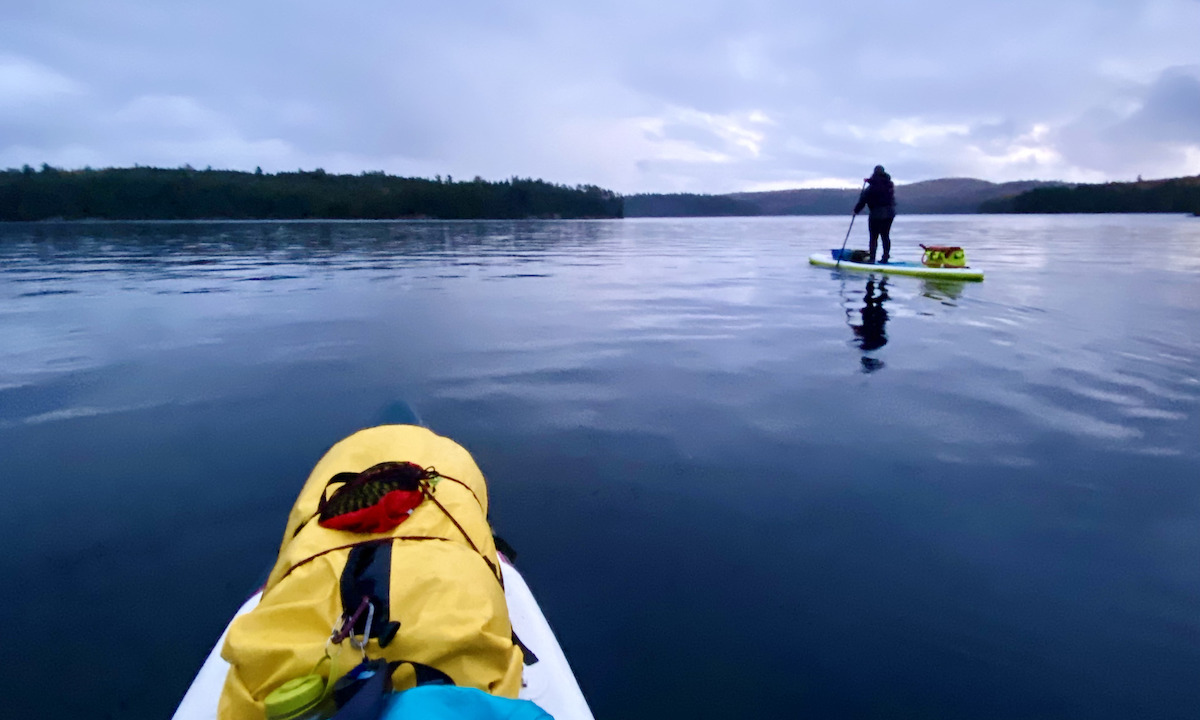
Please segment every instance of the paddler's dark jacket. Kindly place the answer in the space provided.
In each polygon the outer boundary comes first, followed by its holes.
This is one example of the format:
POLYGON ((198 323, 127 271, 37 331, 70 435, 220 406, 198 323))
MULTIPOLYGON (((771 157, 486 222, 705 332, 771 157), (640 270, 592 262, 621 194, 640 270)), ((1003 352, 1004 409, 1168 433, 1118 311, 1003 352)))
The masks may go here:
POLYGON ((894 217, 896 210, 894 192, 894 185, 890 175, 885 173, 874 174, 865 181, 869 184, 862 192, 854 210, 856 214, 862 210, 864 206, 870 207, 870 217, 894 217))

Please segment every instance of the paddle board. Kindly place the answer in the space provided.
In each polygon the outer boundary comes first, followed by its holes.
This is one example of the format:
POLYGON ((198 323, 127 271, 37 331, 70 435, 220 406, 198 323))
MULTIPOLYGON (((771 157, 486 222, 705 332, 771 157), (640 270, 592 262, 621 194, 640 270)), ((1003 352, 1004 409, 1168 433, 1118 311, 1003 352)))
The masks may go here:
MULTIPOLYGON (((540 607, 522 576, 503 553, 498 553, 509 617, 514 632, 536 657, 536 662, 523 666, 522 683, 518 697, 535 703, 557 720, 595 720, 564 653, 540 607)), ((229 630, 228 625, 208 655, 173 716, 173 720, 216 720, 218 703, 230 666, 220 655, 229 630)), ((384 409, 376 420, 385 424, 404 424, 425 426, 415 409, 405 401, 397 401, 384 409)), ((261 590, 249 598, 235 613, 234 618, 249 612, 258 604, 262 594, 261 590)))
MULTIPOLYGON (((538 658, 536 663, 524 666, 519 698, 532 701, 557 720, 595 720, 562 649, 541 609, 524 579, 506 557, 500 555, 505 595, 513 630, 538 658)), ((173 720, 216 720, 218 701, 230 666, 220 655, 228 627, 210 652, 174 714, 173 720)), ((233 617, 247 613, 257 605, 261 595, 261 591, 248 599, 233 617)))
POLYGON ((882 264, 861 263, 845 260, 838 262, 833 259, 829 250, 811 254, 809 261, 812 265, 863 272, 872 272, 921 277, 951 279, 969 281, 981 281, 985 278, 982 270, 973 267, 959 268, 937 268, 924 266, 923 264, 905 261, 899 261, 882 264))

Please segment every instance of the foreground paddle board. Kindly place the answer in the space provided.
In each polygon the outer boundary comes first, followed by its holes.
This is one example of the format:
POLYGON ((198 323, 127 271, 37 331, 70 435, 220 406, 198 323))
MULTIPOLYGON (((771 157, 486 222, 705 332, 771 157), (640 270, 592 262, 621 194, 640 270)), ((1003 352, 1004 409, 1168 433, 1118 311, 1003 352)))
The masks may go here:
MULTIPOLYGON (((557 720, 595 720, 561 647, 535 598, 520 573, 502 553, 498 552, 510 622, 515 633, 537 658, 537 662, 524 666, 519 698, 532 701, 557 720)), ((220 656, 228 631, 228 625, 206 659, 173 716, 173 720, 216 720, 218 703, 230 665, 220 656)), ((419 415, 409 403, 399 399, 385 407, 376 420, 377 424, 409 424, 425 427, 419 415)), ((261 599, 261 591, 249 598, 235 614, 235 618, 251 611, 261 599)))
POLYGON ((981 281, 985 278, 983 272, 976 268, 935 268, 916 263, 904 261, 890 262, 886 264, 861 263, 843 260, 839 263, 833 259, 829 250, 811 255, 809 259, 810 264, 817 266, 865 272, 873 272, 920 277, 949 279, 969 281, 981 281))
MULTIPOLYGON (((519 697, 535 703, 557 720, 593 720, 593 716, 564 654, 536 600, 519 572, 501 555, 501 565, 510 619, 514 630, 521 640, 538 657, 538 662, 524 667, 519 697)), ((226 637, 222 633, 173 716, 173 720, 216 720, 218 700, 230 665, 219 656, 226 637)), ((233 617, 249 612, 259 601, 261 591, 245 602, 233 617)))

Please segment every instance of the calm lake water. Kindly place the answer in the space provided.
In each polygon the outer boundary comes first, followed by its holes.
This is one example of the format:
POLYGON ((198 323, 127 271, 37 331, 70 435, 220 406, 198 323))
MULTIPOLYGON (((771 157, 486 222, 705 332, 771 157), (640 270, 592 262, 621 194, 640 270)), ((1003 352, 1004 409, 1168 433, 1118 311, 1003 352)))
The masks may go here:
POLYGON ((1197 718, 1200 710, 1200 218, 1166 216, 899 217, 894 257, 916 259, 918 242, 961 243, 988 278, 978 285, 887 278, 809 267, 808 254, 842 243, 847 217, 548 222, 0 224, 0 569, 0 630, 8 663, 0 678, 0 704, 9 718, 168 718, 223 626, 272 561, 295 493, 325 448, 405 399, 432 428, 470 448, 489 479, 494 525, 512 544, 598 718, 1197 718))

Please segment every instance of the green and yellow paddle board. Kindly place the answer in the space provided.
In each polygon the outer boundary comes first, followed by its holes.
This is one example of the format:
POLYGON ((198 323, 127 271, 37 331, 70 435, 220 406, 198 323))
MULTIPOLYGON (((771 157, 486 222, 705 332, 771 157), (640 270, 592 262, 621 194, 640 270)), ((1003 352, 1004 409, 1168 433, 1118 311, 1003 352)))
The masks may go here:
POLYGON ((985 278, 982 270, 974 267, 953 268, 949 267, 928 267, 923 264, 905 261, 890 262, 886 264, 875 264, 855 262, 847 260, 835 261, 830 251, 811 254, 809 263, 817 266, 863 272, 870 272, 931 278, 938 278, 971 281, 981 281, 985 278))

